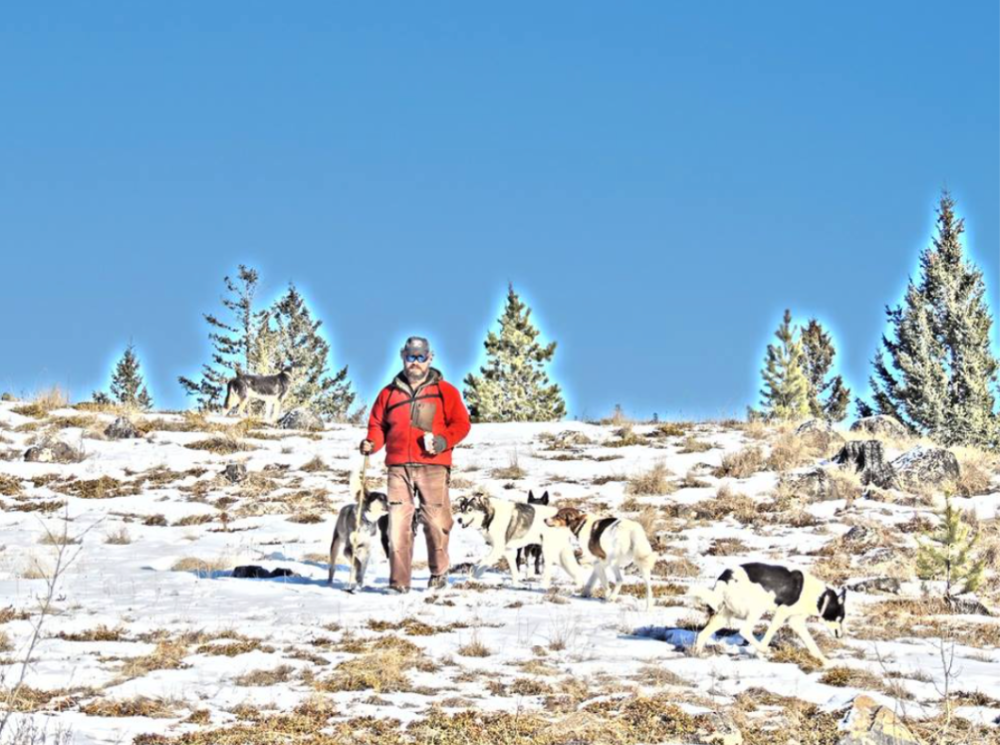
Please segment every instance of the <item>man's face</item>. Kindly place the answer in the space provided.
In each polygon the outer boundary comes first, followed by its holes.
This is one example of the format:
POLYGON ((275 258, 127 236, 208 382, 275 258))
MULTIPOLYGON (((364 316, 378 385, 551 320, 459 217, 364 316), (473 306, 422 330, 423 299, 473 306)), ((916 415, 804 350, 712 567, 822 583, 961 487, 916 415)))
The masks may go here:
POLYGON ((403 352, 403 358, 404 368, 406 372, 407 376, 410 380, 422 380, 427 374, 433 358, 433 353, 421 354, 413 354, 403 352))

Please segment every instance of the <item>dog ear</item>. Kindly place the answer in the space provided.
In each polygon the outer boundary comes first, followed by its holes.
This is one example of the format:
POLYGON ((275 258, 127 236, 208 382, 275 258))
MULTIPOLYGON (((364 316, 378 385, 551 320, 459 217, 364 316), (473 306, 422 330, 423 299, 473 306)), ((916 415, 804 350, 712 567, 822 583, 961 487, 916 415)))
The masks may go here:
POLYGON ((549 502, 549 493, 547 489, 543 494, 541 498, 542 503, 547 505, 549 502))
POLYGON ((529 489, 528 497, 528 501, 529 503, 533 501, 534 499, 533 490, 529 489))

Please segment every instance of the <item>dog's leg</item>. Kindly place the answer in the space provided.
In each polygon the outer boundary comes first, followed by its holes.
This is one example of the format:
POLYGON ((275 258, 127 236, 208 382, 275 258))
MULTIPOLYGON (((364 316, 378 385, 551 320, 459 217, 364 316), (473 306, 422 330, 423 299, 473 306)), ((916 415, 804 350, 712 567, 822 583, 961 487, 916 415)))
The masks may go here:
POLYGON ((613 559, 610 563, 610 568, 612 569, 615 579, 615 583, 608 598, 609 600, 614 601, 618 597, 624 582, 624 577, 621 567, 617 564, 617 559, 613 559))
POLYGON ((782 606, 777 607, 767 631, 761 641, 762 646, 769 648, 771 642, 776 634, 786 622, 789 618, 788 610, 789 606, 782 606))
POLYGON ((830 666, 830 661, 822 652, 809 632, 805 616, 793 616, 788 621, 788 625, 804 643, 808 651, 825 667, 830 666))
POLYGON ((357 580, 357 584, 359 588, 364 588, 364 578, 370 556, 370 552, 366 551, 364 554, 363 559, 358 562, 359 564, 357 580))
POLYGON ((767 648, 758 641, 754 634, 754 630, 760 619, 763 613, 759 611, 750 613, 740 626, 739 631, 741 635, 761 656, 767 656, 768 652, 767 648))
MULTIPOLYGON (((577 561, 575 555, 572 545, 567 544, 560 548, 557 553, 553 551, 553 566, 557 558, 560 565, 571 577, 577 589, 581 589, 586 579, 586 573, 577 561)), ((547 565, 550 562, 547 556, 545 559, 547 565)), ((543 542, 543 552, 545 549, 545 543, 543 542)))
POLYGON ((592 570, 590 576, 582 590, 581 594, 585 597, 591 597, 595 586, 599 580, 599 567, 595 566, 592 570))
POLYGON ((546 554, 543 570, 541 574, 540 584, 543 590, 547 590, 551 587, 553 571, 555 565, 558 558, 558 548, 554 546, 551 540, 547 542, 544 539, 538 551, 546 554))
POLYGON ((715 613, 709 619, 707 624, 697 636, 694 650, 696 654, 701 654, 706 643, 711 640, 715 633, 724 627, 727 620, 726 614, 720 613, 715 613))
POLYGON ((517 564, 517 553, 516 549, 508 549, 504 555, 512 576, 512 586, 516 588, 520 586, 520 576, 517 564))
POLYGON ((336 570, 336 560, 339 555, 341 547, 338 532, 335 530, 333 539, 331 543, 330 552, 330 562, 329 569, 328 584, 332 586, 336 570))
POLYGON ((486 570, 496 564, 504 555, 503 551, 493 547, 491 548, 487 555, 476 564, 473 570, 473 579, 480 579, 486 570))

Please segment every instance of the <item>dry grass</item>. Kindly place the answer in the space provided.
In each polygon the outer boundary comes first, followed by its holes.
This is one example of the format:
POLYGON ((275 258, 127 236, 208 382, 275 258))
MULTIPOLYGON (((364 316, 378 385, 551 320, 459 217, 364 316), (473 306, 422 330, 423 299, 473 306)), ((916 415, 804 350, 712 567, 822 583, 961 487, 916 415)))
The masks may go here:
POLYGON ((326 471, 330 470, 329 466, 324 462, 320 456, 315 456, 314 458, 301 466, 300 470, 312 473, 326 471))
POLYGON ((121 481, 109 476, 102 476, 96 479, 78 479, 61 484, 53 489, 60 493, 83 499, 104 499, 128 496, 134 496, 140 493, 140 489, 136 484, 121 481))
POLYGON ((88 716, 115 717, 173 718, 178 716, 175 708, 176 704, 162 699, 138 696, 132 699, 121 700, 105 699, 99 699, 81 707, 80 711, 88 716))
POLYGON ((716 446, 711 443, 699 440, 693 436, 687 436, 682 442, 680 447, 677 452, 679 454, 687 454, 705 452, 714 449, 716 446))
POLYGON ((182 639, 168 639, 157 640, 155 650, 149 654, 136 657, 125 661, 120 672, 123 677, 127 679, 141 677, 155 670, 164 670, 179 669, 186 667, 184 660, 188 653, 188 643, 182 639))
POLYGON ((201 644, 196 648, 195 653, 211 656, 218 656, 233 657, 256 651, 271 653, 275 651, 274 647, 262 643, 260 639, 244 638, 237 638, 232 640, 227 640, 223 643, 209 643, 201 644))
POLYGON ((69 401, 68 394, 57 385, 50 388, 41 390, 35 393, 30 402, 12 409, 13 413, 34 418, 44 418, 53 410, 68 407, 69 401))
POLYGON ((108 533, 105 537, 104 543, 111 545, 128 545, 132 543, 132 539, 126 527, 123 526, 115 531, 108 533))
POLYGON ((614 448, 641 445, 649 444, 646 438, 634 432, 632 424, 626 424, 615 432, 616 439, 601 443, 605 447, 610 447, 614 448))
POLYGON ((696 519, 716 521, 729 516, 744 524, 757 524, 767 519, 755 501, 744 494, 734 491, 727 483, 718 489, 715 499, 701 501, 694 505, 696 519))
POLYGON ((471 639, 465 644, 458 648, 457 653, 464 657, 484 658, 490 656, 492 652, 480 639, 478 633, 474 632, 471 639))
POLYGON ((288 682, 295 672, 295 668, 289 665, 283 665, 270 670, 254 670, 239 676, 235 680, 236 685, 247 687, 266 687, 288 682))
POLYGON ((118 626, 110 628, 102 624, 95 628, 74 633, 61 632, 54 637, 67 641, 76 642, 95 642, 122 641, 126 634, 126 629, 122 627, 118 626))
POLYGON ((240 452, 244 452, 255 449, 253 447, 243 442, 236 437, 228 433, 224 435, 212 437, 185 445, 186 448, 191 449, 207 451, 219 455, 228 455, 240 452))
POLYGON ((814 451, 796 434, 790 432, 779 435, 772 446, 766 462, 768 470, 772 470, 779 473, 783 473, 811 462, 815 456, 814 451))
POLYGON ((658 437, 680 437, 684 436, 691 425, 689 422, 661 422, 654 427, 651 436, 658 437))
POLYGON ((412 643, 398 637, 389 636, 378 640, 369 646, 370 650, 338 665, 330 677, 313 683, 318 689, 327 692, 372 690, 376 693, 410 690, 412 686, 407 671, 411 669, 431 669, 421 649, 412 643))
POLYGON ((747 553, 748 548, 744 542, 738 538, 718 538, 713 541, 707 552, 708 555, 717 556, 730 556, 743 554, 747 553))
POLYGON ((723 456, 721 465, 715 471, 713 475, 718 478, 727 477, 741 479, 747 478, 767 468, 762 449, 757 446, 750 446, 734 453, 728 453, 723 456))
POLYGON ((960 495, 966 497, 976 496, 991 493, 994 476, 1000 466, 997 456, 982 451, 974 448, 960 447, 952 449, 960 464, 960 475, 955 484, 956 492, 960 495))
POLYGON ((657 561, 653 569, 652 574, 657 577, 695 578, 700 576, 701 571, 699 566, 686 557, 671 559, 664 558, 657 561))
POLYGON ((491 474, 494 479, 510 481, 524 479, 528 474, 519 464, 518 454, 516 449, 508 455, 508 466, 494 469, 491 474))
POLYGON ((195 557, 185 557, 175 562, 171 567, 171 571, 182 572, 193 572, 201 576, 210 576, 213 572, 224 571, 230 569, 234 566, 234 562, 231 557, 221 556, 215 559, 207 560, 195 557))
POLYGON ((625 490, 627 494, 640 495, 653 495, 658 496, 667 495, 677 490, 676 485, 668 479, 674 475, 663 462, 655 463, 649 470, 632 476, 628 478, 625 490))
POLYGON ((63 509, 66 505, 65 501, 59 500, 31 500, 20 502, 6 507, 7 511, 18 512, 33 512, 52 513, 63 509))
POLYGON ((5 474, 0 474, 0 495, 7 496, 16 496, 20 494, 22 490, 20 480, 16 477, 5 474))

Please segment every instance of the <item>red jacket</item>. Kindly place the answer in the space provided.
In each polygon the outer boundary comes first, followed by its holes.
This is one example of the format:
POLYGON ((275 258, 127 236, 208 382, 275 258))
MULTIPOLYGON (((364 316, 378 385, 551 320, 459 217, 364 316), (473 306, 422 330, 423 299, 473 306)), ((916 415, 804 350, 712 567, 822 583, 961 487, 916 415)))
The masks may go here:
POLYGON ((373 443, 373 453, 386 446, 386 465, 416 463, 452 466, 451 449, 467 436, 470 429, 469 415, 459 392, 455 387, 443 380, 440 372, 431 367, 425 380, 414 392, 402 372, 379 393, 370 415, 367 439, 373 443), (426 431, 435 434, 437 454, 431 455, 424 446, 423 438, 426 431))

